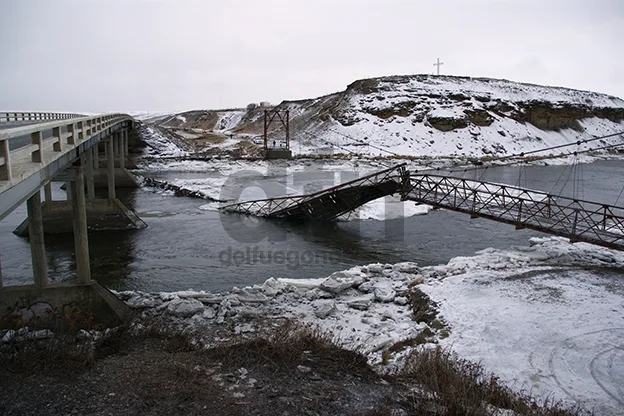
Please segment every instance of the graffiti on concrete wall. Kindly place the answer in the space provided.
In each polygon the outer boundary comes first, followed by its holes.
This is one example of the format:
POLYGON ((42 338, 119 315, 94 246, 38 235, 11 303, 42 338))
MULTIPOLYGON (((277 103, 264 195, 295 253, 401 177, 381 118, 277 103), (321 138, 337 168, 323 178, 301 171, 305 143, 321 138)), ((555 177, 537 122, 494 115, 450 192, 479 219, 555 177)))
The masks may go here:
POLYGON ((89 306, 92 302, 92 298, 87 298, 79 302, 75 301, 69 302, 57 307, 46 301, 34 300, 26 298, 22 298, 13 305, 5 309, 0 317, 0 326, 7 328, 19 328, 27 326, 69 331, 75 331, 79 329, 90 329, 93 325, 93 315, 89 306))

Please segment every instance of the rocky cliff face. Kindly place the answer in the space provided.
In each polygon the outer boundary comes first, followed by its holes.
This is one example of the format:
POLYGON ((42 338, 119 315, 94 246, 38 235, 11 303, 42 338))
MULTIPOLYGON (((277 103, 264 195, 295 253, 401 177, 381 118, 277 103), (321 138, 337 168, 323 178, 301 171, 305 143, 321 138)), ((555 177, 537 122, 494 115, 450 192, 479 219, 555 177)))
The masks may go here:
MULTIPOLYGON (((333 146, 335 152, 373 155, 384 155, 384 151, 402 155, 451 156, 479 156, 531 150, 617 132, 624 131, 624 100, 609 95, 557 87, 548 87, 494 79, 422 75, 388 77, 360 80, 349 85, 345 91, 314 99, 281 103, 277 108, 290 110, 294 152, 315 153, 333 146)), ((233 133, 258 135, 262 133, 262 112, 252 108, 227 129, 233 133)), ((217 117, 232 117, 222 112, 217 117)), ((273 134, 280 135, 279 128, 273 134)))
MULTIPOLYGON (((577 129, 581 131, 580 121, 587 118, 598 117, 618 123, 624 121, 624 101, 618 98, 596 93, 553 87, 546 87, 500 80, 421 75, 422 76, 389 77, 357 81, 349 86, 344 93, 357 98, 363 112, 385 119, 395 116, 400 117, 415 116, 415 122, 429 121, 432 126, 444 131, 466 128, 470 125, 481 126, 490 126, 496 118, 509 118, 521 123, 527 122, 543 130, 577 129), (439 109, 456 109, 455 115, 450 117, 429 114, 439 109)), ((336 113, 336 119, 344 125, 350 125, 359 120, 348 116, 358 109, 354 108, 344 108, 336 113)))

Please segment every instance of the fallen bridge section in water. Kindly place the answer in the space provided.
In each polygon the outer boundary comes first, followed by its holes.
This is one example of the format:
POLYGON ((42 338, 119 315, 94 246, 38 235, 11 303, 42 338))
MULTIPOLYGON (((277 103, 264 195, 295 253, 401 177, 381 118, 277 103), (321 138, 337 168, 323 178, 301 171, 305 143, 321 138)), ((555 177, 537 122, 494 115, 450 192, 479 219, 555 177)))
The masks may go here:
POLYGON ((223 206, 220 210, 273 218, 286 218, 296 220, 333 220, 373 200, 386 196, 400 193, 402 187, 408 185, 409 174, 403 163, 393 167, 367 175, 339 185, 309 194, 293 196, 284 196, 244 202, 223 206))

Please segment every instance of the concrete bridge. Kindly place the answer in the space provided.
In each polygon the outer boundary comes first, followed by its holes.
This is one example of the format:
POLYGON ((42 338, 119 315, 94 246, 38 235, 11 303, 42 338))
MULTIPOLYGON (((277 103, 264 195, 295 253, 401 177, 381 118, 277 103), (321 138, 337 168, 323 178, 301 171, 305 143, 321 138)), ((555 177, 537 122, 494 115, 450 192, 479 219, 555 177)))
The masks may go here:
POLYGON ((116 181, 124 177, 127 160, 129 134, 134 127, 134 120, 126 114, 104 114, 92 116, 58 113, 9 112, 0 114, 0 220, 22 203, 26 201, 28 218, 16 232, 26 233, 30 242, 34 284, 24 286, 4 286, 0 267, 0 326, 38 325, 53 315, 58 318, 58 311, 68 304, 81 305, 85 313, 120 317, 126 313, 125 304, 91 279, 87 230, 90 222, 99 215, 122 219, 122 228, 142 227, 146 225, 116 199, 116 181), (44 232, 59 232, 70 231, 74 234, 77 284, 49 284, 47 275, 44 232), (51 181, 65 181, 68 201, 52 201, 51 181), (107 198, 96 199, 94 193, 99 178, 105 177, 105 185, 108 189, 107 198), (33 312, 33 304, 46 311, 47 316, 39 316, 33 312), (44 188, 45 202, 41 201, 41 188, 44 188), (24 322, 27 317, 31 322, 24 322))

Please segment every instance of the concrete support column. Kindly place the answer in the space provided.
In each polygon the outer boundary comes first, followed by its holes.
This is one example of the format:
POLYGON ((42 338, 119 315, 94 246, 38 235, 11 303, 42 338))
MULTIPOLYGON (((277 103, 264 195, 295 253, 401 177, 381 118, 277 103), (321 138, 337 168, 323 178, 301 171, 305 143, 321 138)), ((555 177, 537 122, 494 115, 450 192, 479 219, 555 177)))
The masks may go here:
POLYGON ((118 139, 119 159, 119 167, 122 169, 126 168, 125 167, 125 152, 124 139, 125 135, 124 134, 124 130, 122 130, 118 135, 118 139))
POLYGON ((31 254, 34 282, 37 287, 41 288, 47 286, 47 273, 43 226, 40 191, 38 190, 34 195, 27 200, 29 238, 31 247, 31 254))
POLYGON ((65 188, 66 194, 66 200, 70 201, 71 200, 71 196, 72 184, 70 181, 66 181, 65 184, 66 190, 65 188))
POLYGON ((82 166, 77 169, 75 186, 72 187, 73 234, 74 232, 76 267, 76 271, 79 284, 87 284, 91 281, 88 240, 87 227, 87 221, 85 195, 84 187, 85 188, 83 167, 82 166))
POLYGON ((51 181, 44 186, 45 201, 47 202, 51 202, 53 200, 52 198, 51 181))
POLYGON ((112 200, 112 199, 116 199, 115 184, 115 175, 114 152, 114 144, 113 137, 115 136, 110 136, 107 142, 106 141, 107 157, 108 183, 108 198, 112 200))
POLYGON ((94 158, 94 147, 88 149, 85 154, 81 158, 81 165, 85 166, 85 170, 87 186, 87 199, 91 200, 95 198, 94 168, 93 166, 94 158))
POLYGON ((114 134, 114 138, 115 148, 116 157, 117 161, 119 161, 121 157, 121 132, 119 131, 114 134))
POLYGON ((128 140, 129 131, 128 129, 124 129, 123 141, 124 155, 126 155, 127 156, 129 152, 128 151, 128 140))
POLYGON ((93 166, 95 171, 98 171, 99 169, 99 151, 100 143, 98 142, 93 148, 93 166))

